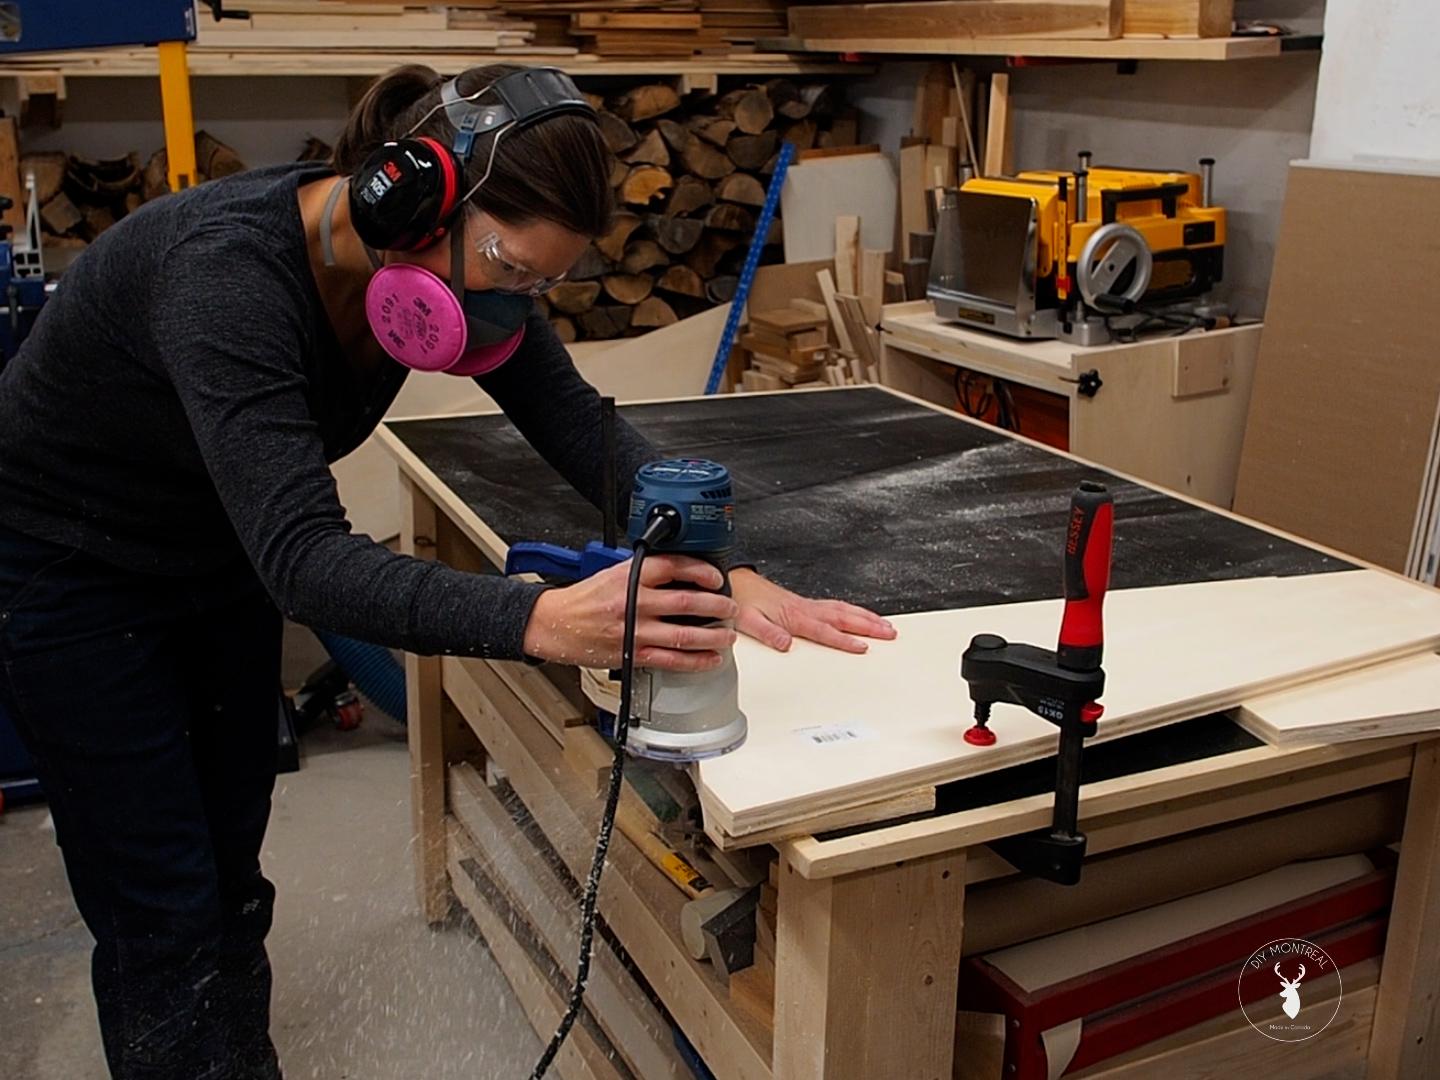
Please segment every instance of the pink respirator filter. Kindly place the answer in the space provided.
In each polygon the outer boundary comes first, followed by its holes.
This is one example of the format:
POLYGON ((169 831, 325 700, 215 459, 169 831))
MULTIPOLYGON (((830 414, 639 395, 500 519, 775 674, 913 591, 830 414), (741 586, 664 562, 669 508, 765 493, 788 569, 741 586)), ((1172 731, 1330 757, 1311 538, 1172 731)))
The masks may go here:
POLYGON ((448 285, 431 271, 405 262, 388 265, 374 274, 366 290, 365 305, 368 322, 384 350, 399 363, 416 370, 467 376, 482 375, 500 366, 514 354, 524 337, 523 325, 513 336, 499 343, 467 348, 468 330, 463 307, 448 285))

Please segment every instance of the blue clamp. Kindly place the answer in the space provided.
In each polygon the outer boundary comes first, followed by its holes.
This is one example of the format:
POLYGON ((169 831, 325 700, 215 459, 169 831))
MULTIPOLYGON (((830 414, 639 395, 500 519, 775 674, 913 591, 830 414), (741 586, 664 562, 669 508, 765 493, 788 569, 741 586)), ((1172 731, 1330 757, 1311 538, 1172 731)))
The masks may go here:
POLYGON ((522 542, 511 545, 508 552, 504 571, 507 576, 519 573, 531 573, 580 581, 632 557, 630 549, 609 547, 598 541, 591 541, 580 551, 545 542, 522 542))

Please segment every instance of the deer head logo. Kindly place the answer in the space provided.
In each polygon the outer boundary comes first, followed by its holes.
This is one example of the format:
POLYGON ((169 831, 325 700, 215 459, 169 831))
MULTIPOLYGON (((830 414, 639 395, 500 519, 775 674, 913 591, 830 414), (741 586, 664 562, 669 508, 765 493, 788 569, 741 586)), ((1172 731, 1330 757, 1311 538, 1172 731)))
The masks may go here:
POLYGON ((1274 968, 1275 972, 1281 983, 1282 989, 1279 995, 1283 1002, 1282 1008, 1287 1017, 1293 1020, 1297 1016, 1301 1006, 1299 996, 1298 987, 1306 972, 1305 966, 1300 963, 1297 977, 1292 981, 1287 980, 1280 971, 1280 965, 1277 961, 1274 968))

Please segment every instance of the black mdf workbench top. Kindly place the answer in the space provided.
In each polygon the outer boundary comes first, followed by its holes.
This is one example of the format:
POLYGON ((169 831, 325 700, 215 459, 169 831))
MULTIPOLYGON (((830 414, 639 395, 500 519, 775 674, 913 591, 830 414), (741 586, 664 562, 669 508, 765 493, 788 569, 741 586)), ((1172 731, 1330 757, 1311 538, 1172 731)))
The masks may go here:
MULTIPOLYGON (((870 387, 827 392, 725 396, 622 407, 619 412, 666 456, 707 457, 727 465, 734 476, 738 543, 769 577, 807 596, 839 596, 888 615, 1059 597, 1062 544, 1071 493, 1083 478, 1106 482, 1116 499, 1113 589, 1348 569, 1351 564, 998 432, 870 387)), ((388 425, 394 434, 506 542, 538 539, 575 547, 600 536, 601 515, 542 460, 502 415, 399 421, 388 425)))

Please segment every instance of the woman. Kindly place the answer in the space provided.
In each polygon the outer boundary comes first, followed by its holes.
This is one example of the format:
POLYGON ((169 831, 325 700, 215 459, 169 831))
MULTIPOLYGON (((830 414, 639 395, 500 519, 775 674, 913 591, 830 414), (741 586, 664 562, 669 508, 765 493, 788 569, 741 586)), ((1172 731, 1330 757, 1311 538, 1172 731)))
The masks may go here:
MULTIPOLYGON (((258 865, 275 773, 275 716, 282 614, 303 623, 414 652, 618 664, 627 567, 621 565, 567 588, 550 589, 402 557, 350 531, 327 465, 357 447, 373 430, 409 372, 403 361, 434 368, 436 334, 398 327, 390 282, 450 290, 464 315, 451 369, 469 368, 535 448, 592 502, 602 490, 598 400, 529 298, 561 278, 611 216, 607 155, 596 125, 557 72, 501 82, 518 68, 474 68, 449 84, 424 67, 401 68, 378 82, 355 110, 330 162, 255 170, 149 204, 106 233, 72 266, 17 358, 0 374, 0 697, 37 760, 78 907, 96 940, 92 975, 108 1062, 116 1078, 260 1078, 280 1075, 268 1028, 270 972, 264 946, 274 892, 258 865), (446 190, 424 187, 453 166, 446 190)), ((714 593, 659 588, 676 580, 717 588, 720 574, 700 561, 658 555, 647 562, 638 606, 637 663, 695 671, 716 666, 734 631, 661 622, 679 612, 723 619, 778 650, 798 636, 854 652, 894 632, 883 619, 846 603, 805 600, 745 569, 732 573, 733 600, 714 593)), ((621 476, 659 455, 623 421, 617 433, 621 476)))

